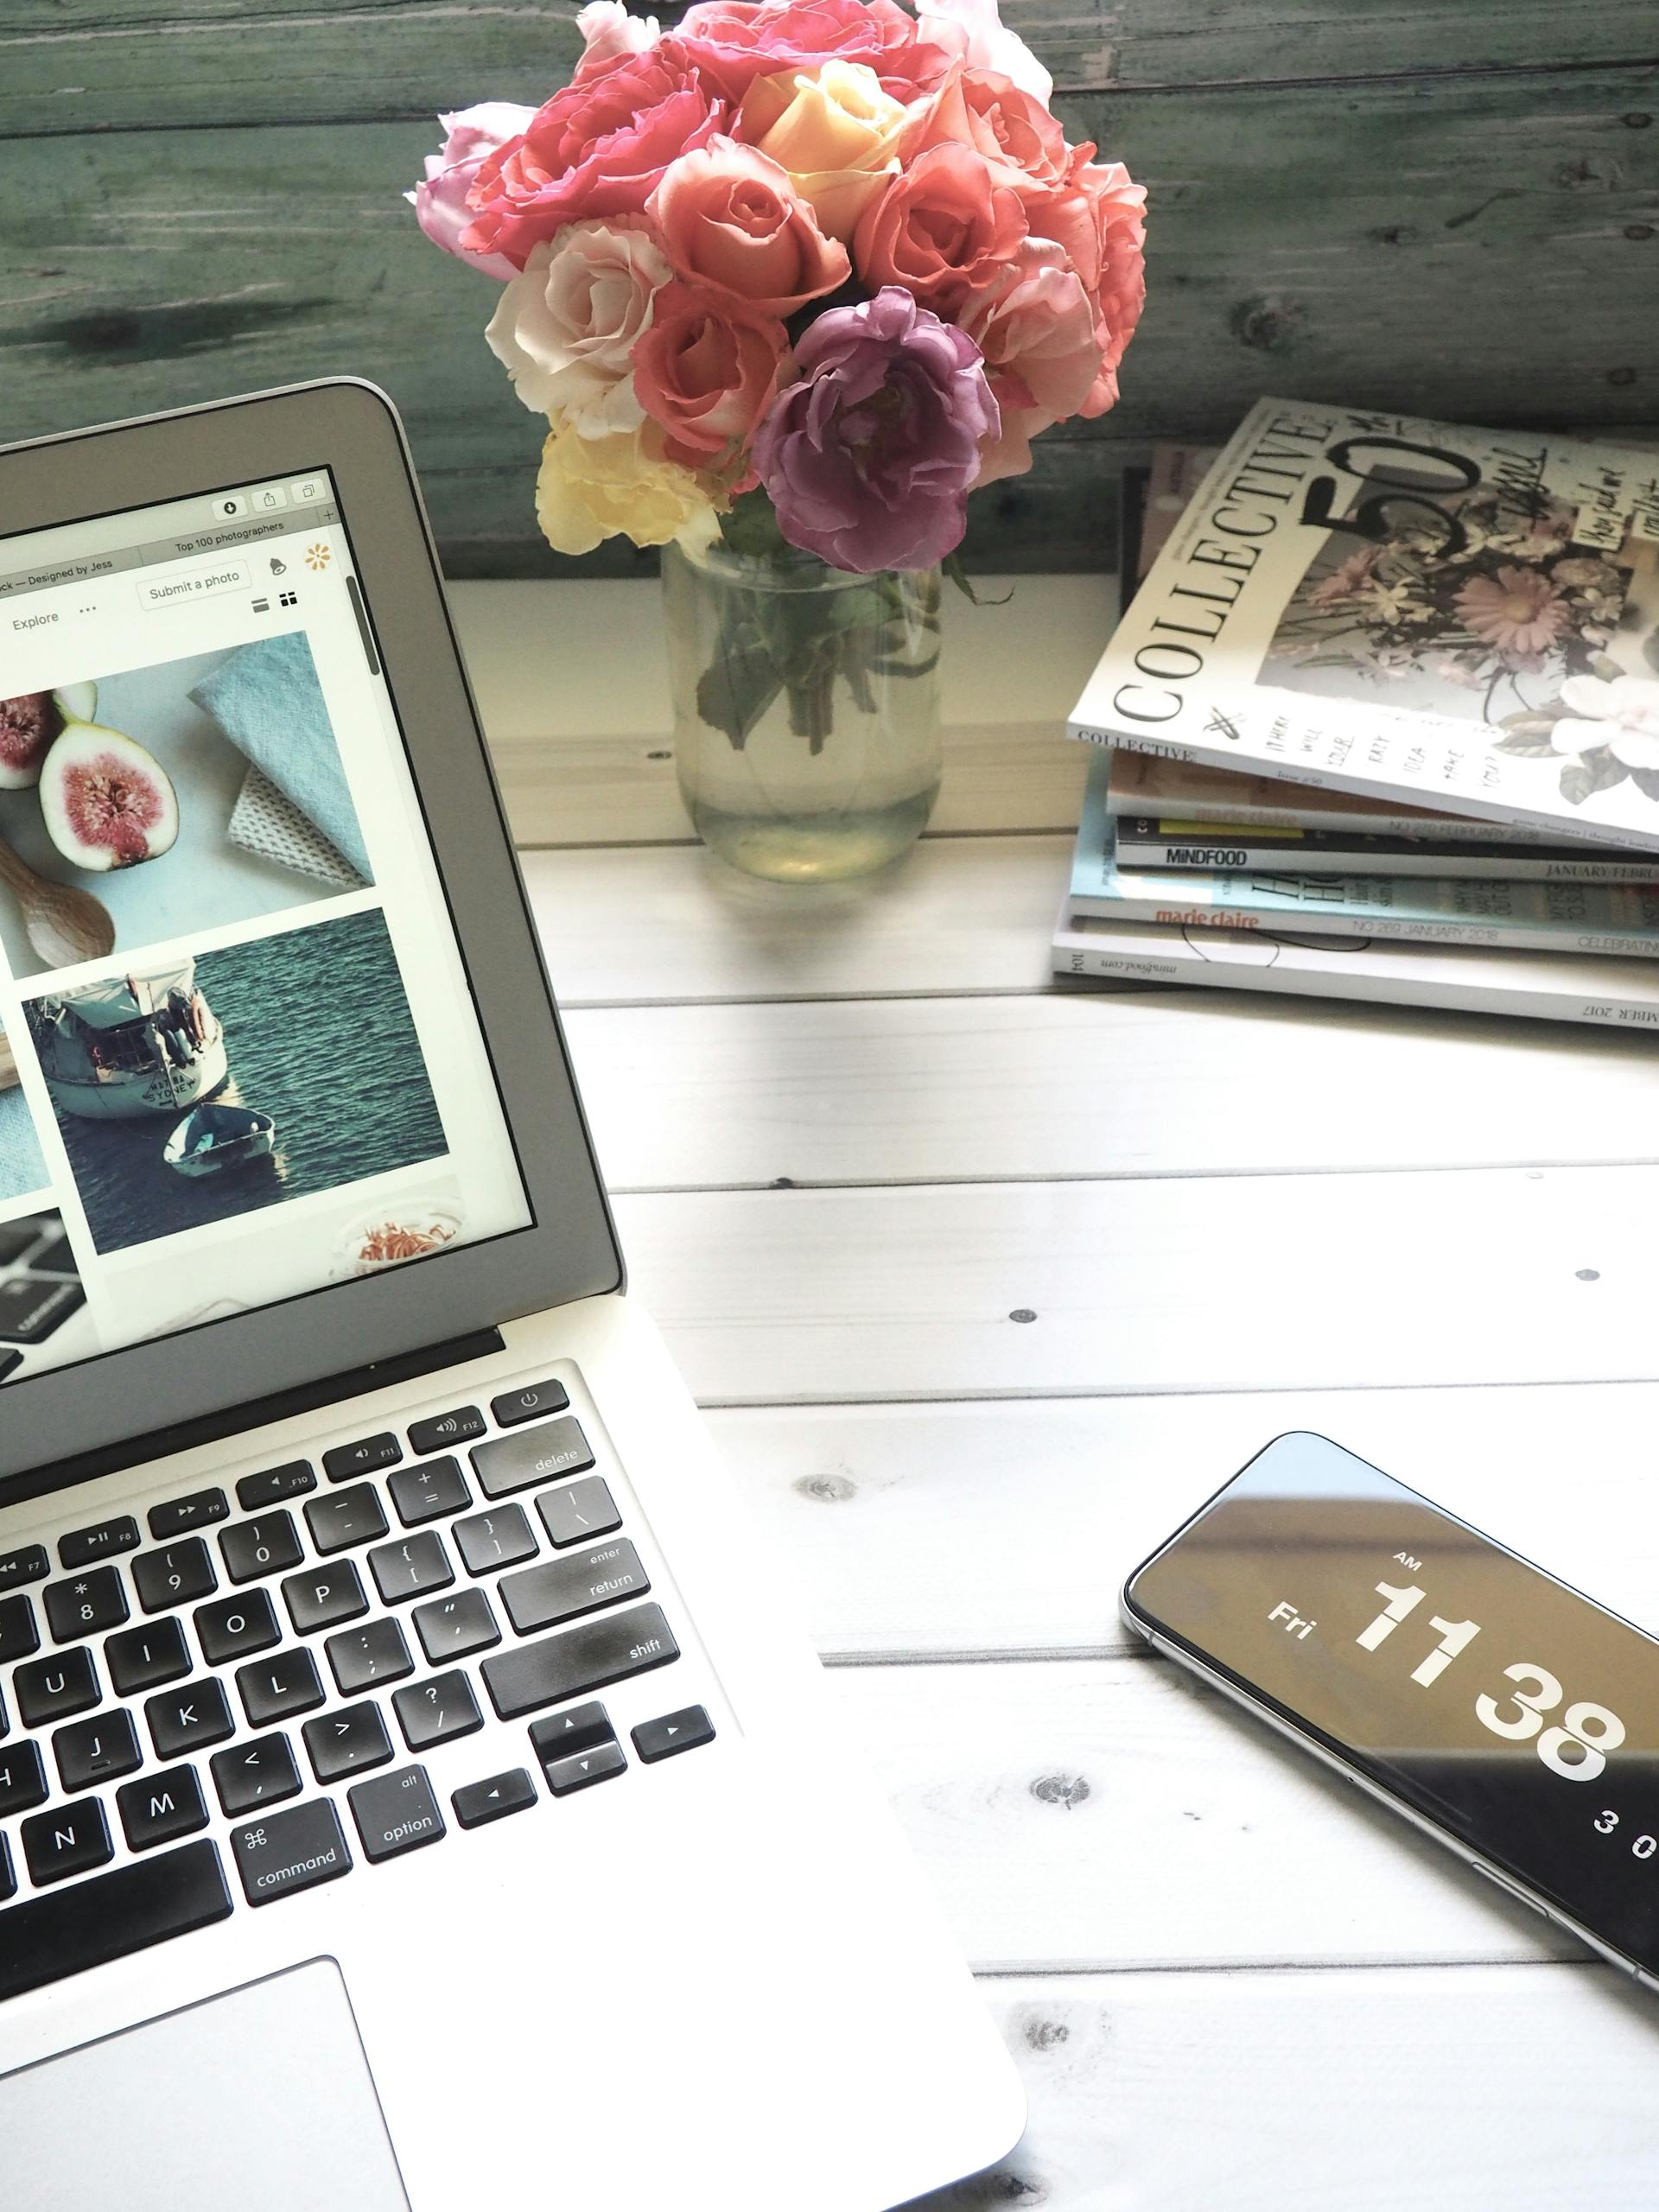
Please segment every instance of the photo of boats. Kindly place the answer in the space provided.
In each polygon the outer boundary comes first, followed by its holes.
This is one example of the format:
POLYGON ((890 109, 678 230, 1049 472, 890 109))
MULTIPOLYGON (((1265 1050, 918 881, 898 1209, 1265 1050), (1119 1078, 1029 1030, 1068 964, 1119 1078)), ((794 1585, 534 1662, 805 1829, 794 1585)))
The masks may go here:
POLYGON ((59 690, 0 697, 0 951, 15 977, 31 977, 315 903, 371 884, 370 861, 309 644, 297 630, 232 648, 63 683, 59 690))
POLYGON ((371 909, 41 996, 26 1004, 25 1016, 95 1249, 107 1254, 445 1156, 447 1143, 384 916, 371 909))

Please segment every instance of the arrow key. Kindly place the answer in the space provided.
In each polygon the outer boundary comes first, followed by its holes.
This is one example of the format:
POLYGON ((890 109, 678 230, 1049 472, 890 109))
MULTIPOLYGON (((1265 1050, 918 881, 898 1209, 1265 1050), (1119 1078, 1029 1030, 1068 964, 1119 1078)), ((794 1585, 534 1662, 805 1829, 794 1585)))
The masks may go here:
POLYGON ((556 1798, 573 1793, 623 1772, 627 1764, 620 1745, 613 1740, 586 1751, 547 1764, 543 1770, 550 1790, 556 1798))
POLYGON ((693 1706, 635 1726, 630 1732, 637 1752, 643 1763, 652 1764, 713 1740, 716 1732, 704 1707, 693 1706))
POLYGON ((452 1805, 459 1825, 463 1828, 473 1828, 532 1806, 537 1796, 529 1772, 521 1768, 494 1776, 457 1789, 452 1795, 452 1805))

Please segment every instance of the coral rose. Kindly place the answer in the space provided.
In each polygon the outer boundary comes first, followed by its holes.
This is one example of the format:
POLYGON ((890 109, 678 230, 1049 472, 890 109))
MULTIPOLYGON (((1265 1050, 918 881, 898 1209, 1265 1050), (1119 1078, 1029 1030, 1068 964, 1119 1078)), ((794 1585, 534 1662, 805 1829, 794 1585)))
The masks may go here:
POLYGON ((1073 160, 1059 124, 1040 103, 1001 74, 957 67, 935 95, 924 124, 906 146, 906 159, 932 145, 950 139, 972 147, 994 166, 1002 165, 1042 187, 1058 187, 1068 181, 1073 160))
POLYGON ((645 51, 658 41, 660 33, 657 18, 630 16, 622 0, 588 0, 575 18, 584 41, 584 53, 574 73, 575 79, 590 77, 620 60, 645 51))
POLYGON ((565 416, 588 436, 636 428, 644 416, 632 382, 631 350, 651 322, 654 297, 671 280, 673 270, 641 217, 622 217, 613 223, 575 223, 532 248, 523 272, 508 283, 486 334, 488 343, 508 371, 521 402, 537 413, 565 416))
POLYGON ((940 81, 950 58, 920 40, 915 22, 893 0, 697 0, 683 18, 677 33, 709 84, 733 103, 741 101, 754 77, 813 67, 831 59, 863 64, 873 69, 887 92, 906 101, 940 81))
POLYGON ((809 205, 798 195, 785 170, 754 149, 720 137, 671 164, 648 204, 676 272, 685 278, 730 292, 762 314, 782 317, 838 287, 850 272, 845 247, 824 238, 809 205))
POLYGON ((522 269, 531 247, 575 219, 640 211, 671 162, 688 149, 702 146, 725 122, 724 106, 707 92, 682 46, 664 38, 644 53, 616 60, 588 78, 579 77, 545 104, 521 132, 481 163, 468 199, 475 218, 461 242, 470 251, 499 253, 522 269))
POLYGON ((912 122, 913 108, 886 93, 868 66, 831 60, 814 73, 790 72, 754 79, 744 98, 737 125, 740 137, 785 168, 799 195, 810 204, 824 234, 847 244, 863 211, 899 171, 899 148, 912 122))
POLYGON ((1080 412, 1086 416, 1098 416, 1115 404, 1117 395, 1116 370, 1139 322, 1146 296, 1144 255, 1146 188, 1133 183, 1124 165, 1084 163, 1075 168, 1073 182, 1087 201, 1096 241, 1096 267, 1090 287, 1096 302, 1096 334, 1103 350, 1103 366, 1094 391, 1080 412))
POLYGON ((632 431, 586 438, 572 423, 555 423, 545 442, 537 486, 537 518, 550 544, 558 552, 576 556, 593 550, 607 537, 626 535, 639 546, 662 545, 673 540, 708 542, 714 532, 718 505, 710 487, 696 474, 666 457, 660 429, 650 422, 632 431))
POLYGON ((773 392, 788 344, 782 322, 741 308, 728 295, 676 282, 658 296, 650 327, 633 348, 634 387, 643 408, 663 429, 666 457, 689 467, 724 470, 745 446, 773 392))
POLYGON ((1027 223, 1019 194, 972 148, 948 140, 923 152, 865 213, 854 235, 854 258, 860 276, 871 289, 894 284, 908 290, 944 317, 955 319, 969 294, 995 285, 1027 235, 1027 223))
POLYGON ((1003 76, 1046 108, 1052 99, 1052 78, 1022 39, 1002 25, 996 0, 916 0, 921 40, 950 60, 1003 76))
POLYGON ((1030 239, 996 288, 971 296, 963 314, 962 327, 981 348, 1001 415, 1001 433, 985 447, 978 484, 1025 473, 1031 466, 1030 440, 1056 423, 1082 411, 1102 366, 1095 307, 1079 276, 1052 243, 1030 239))
POLYGON ((532 118, 535 111, 505 103, 483 103, 459 112, 439 116, 447 135, 442 150, 424 159, 425 178, 404 196, 414 206, 421 230, 435 245, 504 282, 514 273, 514 264, 502 257, 467 251, 461 241, 471 221, 467 199, 482 162, 509 140, 517 137, 532 118))
POLYGON ((821 314, 796 345, 799 379, 774 401, 754 440, 754 462, 786 540, 842 569, 860 572, 930 567, 956 548, 966 526, 966 495, 979 469, 981 442, 997 435, 998 410, 974 341, 896 288, 887 288, 867 302, 821 314))

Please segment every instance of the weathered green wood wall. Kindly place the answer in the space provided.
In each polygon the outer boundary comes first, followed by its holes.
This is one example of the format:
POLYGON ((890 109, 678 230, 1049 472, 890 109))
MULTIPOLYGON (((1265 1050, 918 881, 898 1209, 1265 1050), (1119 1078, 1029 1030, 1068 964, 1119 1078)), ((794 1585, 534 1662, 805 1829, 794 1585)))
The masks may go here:
MULTIPOLYGON (((1218 435, 1263 391, 1370 402, 1483 422, 1659 423, 1659 0, 1004 0, 1004 10, 1054 68, 1066 130, 1124 160, 1151 190, 1150 302, 1112 416, 1043 441, 1033 475, 978 499, 969 548, 979 566, 1090 567, 1112 556, 1116 478, 1156 435, 1218 435)), ((495 289, 424 245, 400 195, 437 136, 432 111, 489 96, 534 102, 563 78, 576 49, 572 0, 0 0, 0 440, 332 372, 370 375, 391 391, 406 416, 451 573, 480 575, 568 571, 537 541, 530 500, 539 425, 514 399, 480 339, 495 289)), ((626 573, 640 558, 616 544, 582 568, 626 573)))

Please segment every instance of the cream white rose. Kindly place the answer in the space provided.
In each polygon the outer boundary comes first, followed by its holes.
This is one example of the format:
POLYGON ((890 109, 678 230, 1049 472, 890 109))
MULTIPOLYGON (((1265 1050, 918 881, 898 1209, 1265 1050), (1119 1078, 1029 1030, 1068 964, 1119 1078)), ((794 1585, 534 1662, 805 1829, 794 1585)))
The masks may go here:
POLYGON ((585 436, 598 437, 638 429, 645 416, 632 389, 631 348, 650 324, 655 295, 673 276, 671 264, 642 224, 620 220, 576 222, 532 249, 522 274, 508 283, 485 334, 526 407, 537 413, 560 416, 585 436))
POLYGON ((788 71, 754 79, 744 99, 741 113, 741 136, 787 172, 799 194, 810 204, 824 234, 847 245, 865 207, 899 171, 899 148, 912 119, 912 110, 886 92, 874 72, 866 66, 830 59, 811 71, 788 71))

